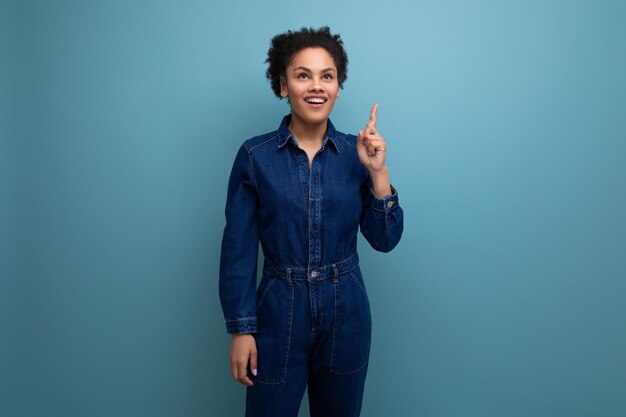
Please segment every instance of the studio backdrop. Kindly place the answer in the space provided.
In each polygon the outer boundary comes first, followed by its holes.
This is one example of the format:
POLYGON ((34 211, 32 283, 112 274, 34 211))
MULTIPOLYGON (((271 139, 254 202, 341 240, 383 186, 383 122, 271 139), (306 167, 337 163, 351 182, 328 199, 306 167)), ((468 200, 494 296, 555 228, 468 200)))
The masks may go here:
MULTIPOLYGON (((0 376, 0 415, 16 417, 243 416, 245 388, 230 379, 229 342, 218 298, 218 265, 228 176, 238 147, 247 138, 276 129, 290 107, 274 96, 265 77, 265 59, 271 36, 287 30, 328 25, 343 37, 349 58, 348 77, 330 119, 340 131, 354 134, 366 124, 372 104, 379 103, 377 127, 388 144, 387 165, 405 214, 405 231, 399 246, 389 254, 374 252, 360 235, 359 250, 373 315, 373 341, 362 415, 440 417, 616 417, 626 415, 626 76, 626 5, 620 1, 355 1, 6 1, 0 7, 0 179, 1 193, 0 376)), ((305 397, 300 416, 308 416, 305 397)))

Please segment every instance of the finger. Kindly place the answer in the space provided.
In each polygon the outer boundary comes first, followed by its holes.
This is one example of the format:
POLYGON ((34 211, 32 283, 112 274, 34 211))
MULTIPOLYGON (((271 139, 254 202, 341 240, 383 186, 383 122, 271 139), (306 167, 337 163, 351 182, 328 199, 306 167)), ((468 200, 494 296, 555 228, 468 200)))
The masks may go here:
POLYGON ((238 381, 238 367, 236 362, 232 357, 231 359, 231 375, 233 379, 233 380, 238 381))
POLYGON ((381 143, 385 143, 385 139, 381 136, 378 134, 373 134, 375 135, 366 136, 365 139, 367 142, 368 143, 372 142, 381 143))
POLYGON ((374 142, 384 142, 384 139, 379 134, 375 133, 374 134, 364 135, 363 141, 366 145, 367 144, 374 142))
POLYGON ((378 108, 378 104, 375 104, 372 108, 370 115, 370 119, 368 123, 369 124, 375 129, 376 127, 377 115, 376 113, 378 108))
POLYGON ((384 140, 378 137, 371 137, 367 140, 367 144, 370 145, 374 146, 377 148, 383 147, 385 144, 384 140))
POLYGON ((238 362, 238 366, 239 382, 246 385, 253 385, 252 381, 248 378, 246 369, 247 367, 247 360, 243 361, 238 362))
POLYGON ((370 156, 374 156, 376 153, 377 148, 373 145, 371 145, 371 144, 367 146, 368 153, 370 156))
POLYGON ((363 146, 364 139, 365 135, 363 131, 360 130, 358 133, 357 138, 357 147, 363 146))
POLYGON ((254 350, 251 352, 250 361, 250 366, 251 372, 255 377, 257 374, 257 352, 258 351, 254 350))
POLYGON ((373 139, 369 141, 368 140, 367 147, 368 151, 371 152, 385 151, 386 149, 386 145, 384 141, 380 139, 373 139))

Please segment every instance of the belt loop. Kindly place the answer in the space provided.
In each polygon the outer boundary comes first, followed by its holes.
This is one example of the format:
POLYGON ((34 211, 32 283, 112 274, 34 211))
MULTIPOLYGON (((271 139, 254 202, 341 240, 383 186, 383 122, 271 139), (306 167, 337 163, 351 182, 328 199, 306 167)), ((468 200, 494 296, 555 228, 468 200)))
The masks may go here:
POLYGON ((337 264, 332 264, 332 266, 334 274, 333 279, 334 283, 336 283, 338 282, 338 278, 339 274, 338 269, 336 265, 337 264))
POLYGON ((289 268, 286 268, 287 280, 289 286, 292 286, 293 284, 291 276, 291 272, 292 272, 291 268, 287 267, 289 268))

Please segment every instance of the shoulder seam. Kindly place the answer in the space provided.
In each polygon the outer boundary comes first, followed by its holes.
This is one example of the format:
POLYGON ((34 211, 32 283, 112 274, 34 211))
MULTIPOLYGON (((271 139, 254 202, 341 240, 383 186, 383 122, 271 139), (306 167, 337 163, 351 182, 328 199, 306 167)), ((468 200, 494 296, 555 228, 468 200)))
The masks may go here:
POLYGON ((278 137, 278 134, 275 134, 275 135, 261 143, 255 145, 250 148, 246 147, 249 153, 251 153, 253 149, 254 149, 268 142, 273 140, 278 137))
POLYGON ((342 134, 341 137, 344 141, 344 142, 350 146, 355 147, 355 144, 350 143, 347 139, 347 135, 342 134))
POLYGON ((252 175, 256 190, 259 191, 258 180, 257 182, 256 174, 254 169, 254 165, 251 154, 254 149, 273 140, 277 137, 278 137, 278 134, 275 134, 275 135, 259 144, 257 144, 251 147, 249 147, 249 140, 248 140, 244 142, 250 165, 252 173, 252 175))

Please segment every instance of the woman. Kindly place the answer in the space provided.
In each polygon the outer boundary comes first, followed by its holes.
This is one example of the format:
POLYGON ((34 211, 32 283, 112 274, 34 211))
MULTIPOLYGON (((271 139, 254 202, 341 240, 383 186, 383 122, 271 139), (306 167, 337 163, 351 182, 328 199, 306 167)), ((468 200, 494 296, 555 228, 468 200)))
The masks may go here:
POLYGON ((267 75, 276 96, 288 99, 292 111, 283 118, 277 130, 245 140, 238 151, 229 180, 220 267, 220 298, 228 332, 233 335, 230 353, 232 377, 247 386, 246 416, 280 417, 297 416, 304 391, 308 387, 311 417, 359 416, 370 351, 371 321, 369 301, 359 266, 356 250, 358 227, 374 249, 385 252, 394 248, 400 239, 403 228, 403 212, 398 203, 397 191, 391 186, 385 161, 386 143, 376 128, 377 105, 373 106, 366 127, 355 136, 336 130, 329 117, 347 75, 348 60, 339 35, 332 35, 328 26, 317 30, 304 28, 296 32, 289 31, 274 37, 269 51, 267 75), (256 277, 259 240, 264 253, 263 274, 257 289, 256 277))

